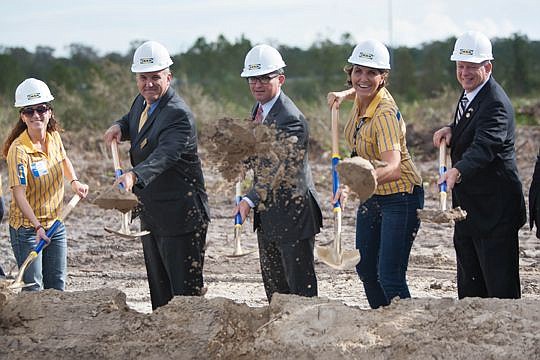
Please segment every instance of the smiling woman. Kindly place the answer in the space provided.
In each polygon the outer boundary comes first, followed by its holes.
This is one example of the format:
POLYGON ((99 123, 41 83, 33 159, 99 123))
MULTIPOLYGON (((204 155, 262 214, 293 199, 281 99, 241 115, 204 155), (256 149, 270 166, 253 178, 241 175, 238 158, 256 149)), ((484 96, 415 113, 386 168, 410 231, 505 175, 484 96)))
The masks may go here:
POLYGON ((13 193, 9 215, 9 229, 12 248, 19 267, 23 264, 27 256, 42 238, 48 244, 24 273, 23 282, 33 285, 24 290, 36 290, 51 288, 64 291, 67 272, 67 247, 65 227, 62 223, 50 238, 45 233, 60 216, 62 210, 64 191, 64 174, 71 182, 72 190, 82 198, 86 197, 89 187, 78 180, 71 162, 67 156, 59 134, 60 127, 54 117, 53 110, 49 103, 54 99, 47 85, 39 80, 31 78, 22 82, 17 88, 15 95, 15 106, 20 108, 19 118, 9 134, 3 148, 3 154, 7 159, 9 178, 9 185, 13 193))

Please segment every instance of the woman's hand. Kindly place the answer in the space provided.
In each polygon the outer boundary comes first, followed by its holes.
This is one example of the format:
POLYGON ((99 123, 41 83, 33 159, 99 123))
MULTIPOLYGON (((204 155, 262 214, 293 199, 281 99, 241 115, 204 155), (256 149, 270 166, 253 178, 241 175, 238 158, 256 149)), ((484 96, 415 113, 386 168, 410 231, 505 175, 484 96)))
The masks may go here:
POLYGON ((332 198, 331 202, 333 206, 339 201, 342 212, 345 208, 345 206, 349 193, 350 188, 346 185, 341 185, 336 192, 336 193, 332 198))
POLYGON ((334 104, 337 104, 338 109, 340 105, 345 99, 354 99, 355 95, 355 91, 354 88, 352 88, 347 90, 335 92, 329 92, 327 95, 327 103, 330 108, 332 108, 334 104))
POLYGON ((42 238, 45 241, 47 245, 50 243, 50 239, 51 238, 47 237, 45 229, 41 226, 36 230, 36 244, 38 244, 42 238))
POLYGON ((75 180, 71 182, 71 187, 73 191, 83 199, 88 195, 89 187, 87 184, 82 183, 78 180, 75 180))

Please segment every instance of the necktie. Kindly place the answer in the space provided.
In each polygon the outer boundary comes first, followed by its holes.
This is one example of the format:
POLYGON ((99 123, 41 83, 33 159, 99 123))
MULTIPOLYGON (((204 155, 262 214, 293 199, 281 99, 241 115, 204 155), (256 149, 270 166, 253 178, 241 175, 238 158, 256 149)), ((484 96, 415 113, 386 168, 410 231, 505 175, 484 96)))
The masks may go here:
POLYGON ((140 133, 140 131, 144 125, 148 118, 148 113, 150 106, 150 104, 147 104, 140 117, 138 130, 140 133))
POLYGON ((462 98, 461 98, 458 106, 458 110, 456 114, 456 120, 455 118, 456 125, 460 120, 464 113, 468 103, 468 99, 465 94, 464 94, 462 98))
POLYGON ((263 119, 263 112, 262 105, 259 104, 258 107, 254 120, 255 123, 262 123, 263 119))

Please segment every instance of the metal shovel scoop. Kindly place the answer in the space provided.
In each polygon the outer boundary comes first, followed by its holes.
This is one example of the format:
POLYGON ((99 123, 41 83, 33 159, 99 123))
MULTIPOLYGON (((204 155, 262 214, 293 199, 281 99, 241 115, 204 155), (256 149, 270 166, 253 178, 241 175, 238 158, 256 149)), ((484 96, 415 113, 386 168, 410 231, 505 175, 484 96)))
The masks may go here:
MULTIPOLYGON (((342 219, 341 205, 339 201, 334 204, 334 239, 332 243, 326 246, 316 245, 316 253, 318 257, 322 262, 335 269, 342 270, 352 268, 360 261, 360 255, 358 250, 343 250, 341 245, 342 219)), ((332 108, 332 184, 333 194, 335 195, 339 187, 339 177, 336 167, 340 161, 339 148, 338 130, 339 110, 336 103, 332 108)))
MULTIPOLYGON (((253 250, 245 251, 242 249, 240 236, 242 227, 242 219, 239 211, 235 216, 234 231, 234 249, 232 254, 226 256, 231 257, 239 257, 247 255, 252 253, 257 250, 253 250)), ((236 183, 235 190, 235 200, 237 206, 242 199, 241 190, 241 183, 240 181, 236 183)))
MULTIPOLYGON (((131 209, 138 205, 137 197, 132 193, 125 191, 122 184, 118 184, 118 188, 113 189, 114 192, 105 193, 102 197, 97 198, 94 203, 101 207, 109 209, 113 208, 119 210, 121 213, 121 228, 116 230, 105 227, 104 230, 108 232, 122 237, 131 239, 146 235, 150 233, 149 231, 130 232, 129 224, 131 217, 131 209)), ((120 163, 117 143, 115 139, 111 143, 111 149, 115 173, 115 178, 118 179, 123 173, 120 163)))
MULTIPOLYGON (((41 251, 48 243, 43 239, 41 239, 35 248, 30 253, 25 260, 19 270, 18 274, 12 284, 7 287, 13 289, 26 287, 34 285, 35 283, 25 284, 23 280, 24 272, 28 267, 38 256, 41 251)), ((72 210, 77 204, 81 198, 76 193, 69 202, 64 208, 60 218, 55 221, 50 228, 46 232, 47 237, 51 238, 55 234, 63 219, 65 219, 72 210)))
MULTIPOLYGON (((417 209, 417 215, 420 220, 433 223, 451 223, 465 219, 467 212, 459 207, 451 209, 447 209, 447 185, 445 181, 439 185, 439 210, 423 209, 417 209)), ((446 151, 447 150, 445 141, 441 141, 439 148, 439 175, 442 176, 447 170, 447 165, 448 161, 446 151)))

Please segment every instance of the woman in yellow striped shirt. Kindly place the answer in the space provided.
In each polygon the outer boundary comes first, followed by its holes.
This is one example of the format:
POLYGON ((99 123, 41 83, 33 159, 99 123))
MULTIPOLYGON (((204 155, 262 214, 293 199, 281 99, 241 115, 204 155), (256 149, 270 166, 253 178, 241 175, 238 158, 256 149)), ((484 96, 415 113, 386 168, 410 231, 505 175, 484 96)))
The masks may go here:
POLYGON ((409 298, 410 294, 406 279, 406 273, 410 251, 420 223, 416 215, 416 210, 423 207, 424 197, 421 177, 412 160, 406 145, 406 129, 404 120, 395 102, 386 87, 390 69, 389 52, 383 44, 375 40, 368 40, 357 45, 348 60, 350 64, 345 68, 351 88, 345 91, 328 93, 328 102, 331 107, 336 101, 339 105, 344 99, 355 100, 350 118, 345 127, 345 138, 351 150, 351 156, 360 156, 369 160, 377 160, 386 162, 387 166, 376 168, 375 173, 378 185, 374 195, 359 206, 357 214, 356 245, 360 252, 361 259, 356 268, 359 276, 363 283, 368 302, 372 308, 388 305, 393 297, 409 298))
POLYGON ((36 284, 24 290, 36 290, 51 288, 64 291, 67 272, 67 245, 65 228, 63 223, 49 240, 45 232, 61 214, 64 194, 64 176, 69 180, 73 191, 83 198, 88 194, 88 186, 77 179, 72 163, 67 156, 59 134, 60 127, 54 116, 53 109, 49 102, 54 99, 47 85, 39 80, 29 77, 17 87, 15 94, 15 106, 20 108, 19 119, 4 142, 3 153, 7 160, 9 179, 9 186, 12 192, 12 198, 9 215, 10 237, 12 247, 19 268, 40 239, 46 240, 48 244, 33 263, 25 271, 23 281, 36 284))

